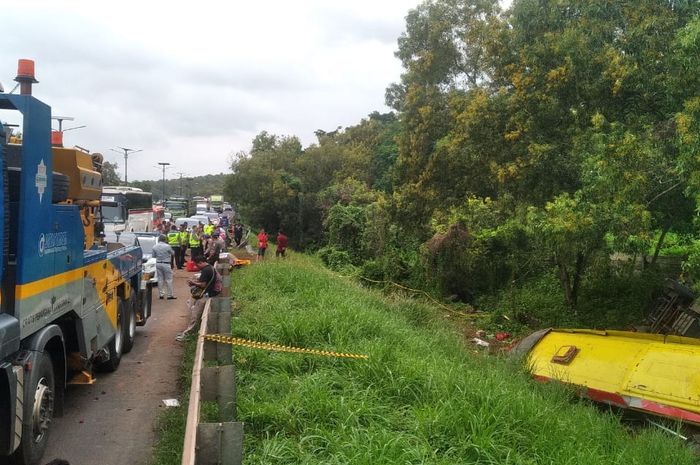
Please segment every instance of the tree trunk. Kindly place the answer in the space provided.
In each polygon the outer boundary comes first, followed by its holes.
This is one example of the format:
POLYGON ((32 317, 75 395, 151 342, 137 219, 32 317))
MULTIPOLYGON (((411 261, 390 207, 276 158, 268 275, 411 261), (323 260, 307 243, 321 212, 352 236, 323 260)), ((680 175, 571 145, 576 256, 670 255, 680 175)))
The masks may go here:
POLYGON ((670 221, 664 225, 661 236, 657 242, 652 260, 650 264, 653 268, 657 261, 662 246, 666 236, 670 229, 670 221))
POLYGON ((555 259, 559 272, 559 277, 562 288, 564 292, 567 305, 573 310, 575 311, 577 304, 578 292, 585 265, 586 257, 582 252, 577 253, 577 257, 572 277, 566 265, 555 259))
POLYGON ((573 278, 572 291, 572 307, 574 310, 577 304, 578 292, 580 285, 581 279, 585 265, 586 257, 582 252, 577 253, 577 258, 575 268, 575 273, 573 278))
POLYGON ((574 308, 574 303, 571 282, 569 274, 565 264, 559 262, 559 260, 556 260, 557 266, 559 270, 559 279, 562 287, 564 291, 566 303, 570 308, 574 308))

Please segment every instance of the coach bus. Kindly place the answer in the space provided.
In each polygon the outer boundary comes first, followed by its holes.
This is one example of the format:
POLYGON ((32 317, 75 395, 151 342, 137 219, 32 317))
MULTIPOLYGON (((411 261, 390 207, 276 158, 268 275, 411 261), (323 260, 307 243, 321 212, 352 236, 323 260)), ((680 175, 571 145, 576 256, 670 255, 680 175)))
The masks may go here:
POLYGON ((106 235, 112 235, 109 233, 134 232, 149 232, 153 230, 154 218, 153 202, 151 193, 138 188, 122 186, 103 186, 101 200, 101 220, 104 225, 106 235))

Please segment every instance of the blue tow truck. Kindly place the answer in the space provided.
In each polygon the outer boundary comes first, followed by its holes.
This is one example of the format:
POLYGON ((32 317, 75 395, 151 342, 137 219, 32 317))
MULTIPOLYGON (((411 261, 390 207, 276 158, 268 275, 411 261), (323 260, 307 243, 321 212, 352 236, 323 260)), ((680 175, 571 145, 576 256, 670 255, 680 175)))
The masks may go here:
POLYGON ((150 295, 143 284, 151 278, 142 272, 142 252, 140 247, 105 243, 100 239, 101 226, 97 219, 100 207, 102 155, 52 143, 51 108, 32 96, 32 84, 36 83, 33 60, 19 60, 18 75, 20 94, 4 93, 0 87, 0 120, 9 113, 21 118, 20 132, 13 134, 9 124, 0 123, 0 218, 4 219, 0 232, 0 445, 0 463, 7 457, 16 464, 31 465, 39 463, 45 450, 52 419, 62 413, 65 388, 69 383, 88 384, 94 382, 93 369, 113 371, 118 368, 122 355, 133 347, 136 326, 144 324, 150 311, 150 295))

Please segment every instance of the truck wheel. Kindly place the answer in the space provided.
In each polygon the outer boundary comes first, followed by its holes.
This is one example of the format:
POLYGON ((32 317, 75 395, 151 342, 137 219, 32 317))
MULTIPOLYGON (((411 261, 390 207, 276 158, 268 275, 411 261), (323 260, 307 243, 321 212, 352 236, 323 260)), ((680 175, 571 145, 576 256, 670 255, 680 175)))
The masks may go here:
POLYGON ((57 172, 53 172, 53 184, 52 199, 52 203, 64 202, 68 197, 70 185, 70 181, 69 177, 61 173, 57 172))
POLYGON ((53 366, 50 358, 46 353, 42 352, 36 356, 32 370, 28 372, 28 381, 25 385, 23 413, 22 438, 20 445, 13 457, 14 463, 20 465, 33 465, 39 463, 44 453, 48 440, 49 428, 53 419, 55 390, 53 366))
POLYGON ((98 364, 98 369, 108 372, 112 372, 116 371, 120 363, 124 348, 124 340, 126 321, 126 317, 128 309, 128 305, 124 299, 119 297, 117 308, 117 326, 115 334, 108 344, 109 358, 105 361, 98 364))
MULTIPOLYGON (((69 177, 61 173, 53 171, 52 175, 53 185, 52 195, 51 199, 53 204, 54 203, 64 202, 68 197, 70 185, 70 181, 69 177)), ((9 199, 11 201, 19 201, 21 176, 22 171, 20 167, 7 167, 9 199)))
POLYGON ((150 316, 152 312, 152 301, 153 285, 149 283, 146 285, 146 289, 140 293, 141 301, 141 314, 142 318, 140 323, 137 324, 140 326, 144 326, 147 320, 150 316))
POLYGON ((133 289, 132 289, 128 300, 126 304, 127 311, 126 315, 127 319, 124 328, 124 336, 123 340, 124 342, 123 353, 129 353, 133 347, 135 338, 136 326, 136 295, 133 289))

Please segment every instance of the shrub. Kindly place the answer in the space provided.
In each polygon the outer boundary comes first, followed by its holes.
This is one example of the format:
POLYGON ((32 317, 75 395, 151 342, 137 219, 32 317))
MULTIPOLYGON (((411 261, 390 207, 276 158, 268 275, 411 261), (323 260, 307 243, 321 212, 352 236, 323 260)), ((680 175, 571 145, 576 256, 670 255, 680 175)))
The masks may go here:
POLYGON ((328 246, 340 251, 344 251, 349 260, 352 264, 359 264, 363 258, 362 249, 362 241, 365 219, 364 208, 359 206, 351 205, 343 205, 337 202, 329 211, 324 223, 327 232, 328 240, 328 246))
POLYGON ((324 263, 327 266, 331 269, 337 271, 342 271, 352 266, 351 258, 348 252, 332 246, 327 246, 320 249, 317 253, 324 263))
POLYGON ((483 297, 477 301, 477 308, 492 313, 488 325, 493 328, 516 332, 527 332, 532 329, 546 327, 563 327, 570 326, 574 320, 573 314, 567 306, 561 293, 558 278, 552 273, 547 273, 518 285, 512 285, 490 296, 483 297))
MULTIPOLYGON (((518 273, 525 253, 532 253, 527 236, 521 222, 512 216, 507 216, 508 206, 487 199, 469 198, 464 204, 445 213, 437 212, 433 221, 434 236, 422 246, 422 257, 427 279, 444 294, 456 295, 466 301, 473 301, 477 295, 495 292, 511 280, 513 275, 518 273)), ((533 268, 531 260, 529 266, 533 268)))

